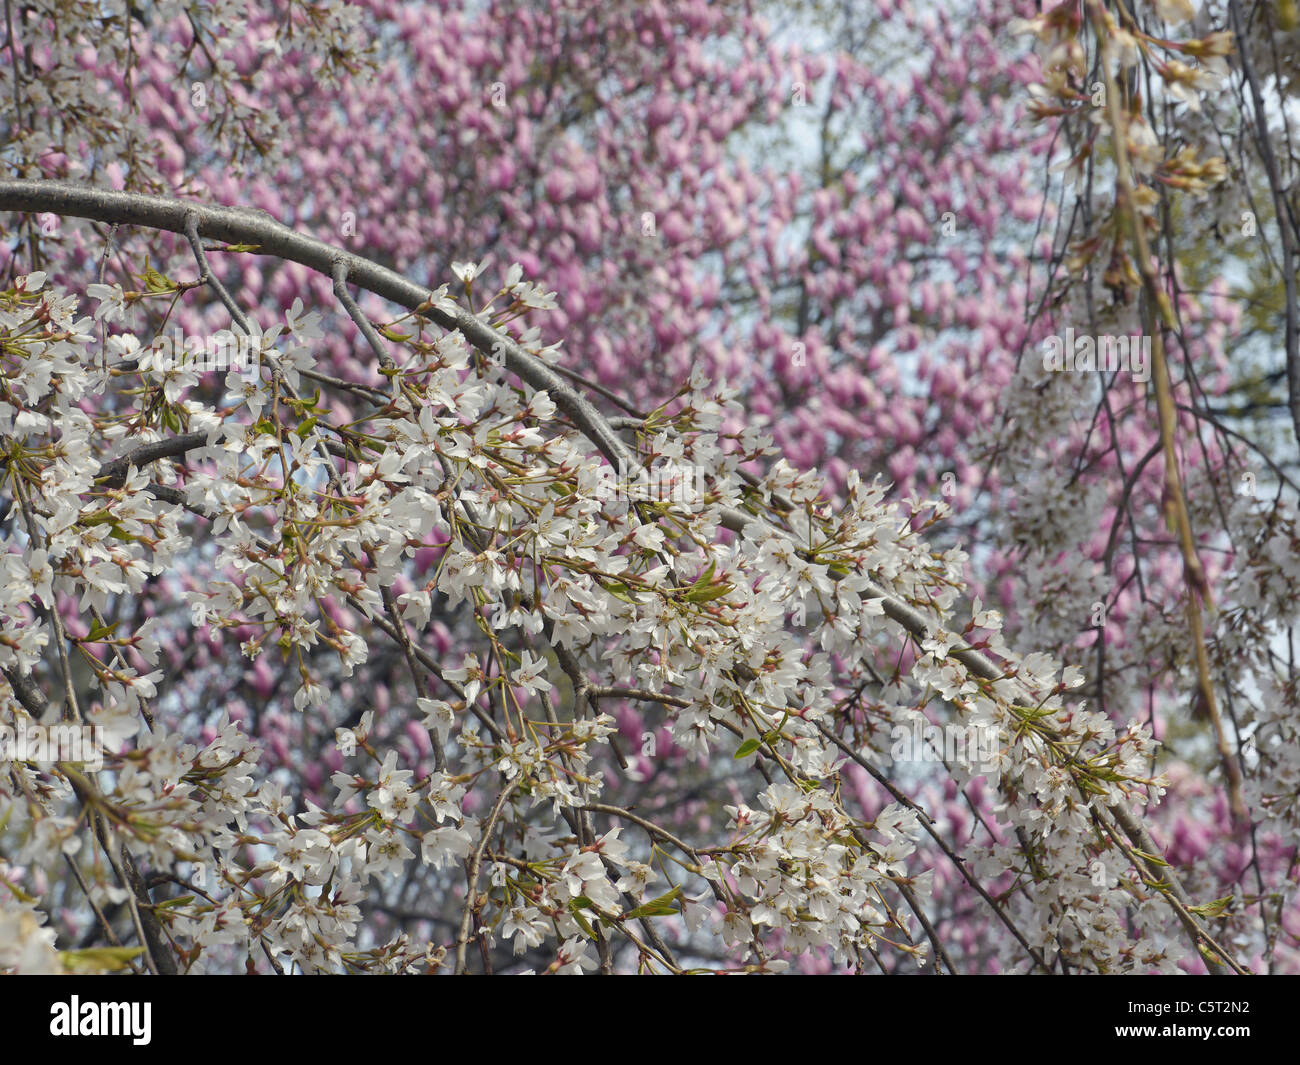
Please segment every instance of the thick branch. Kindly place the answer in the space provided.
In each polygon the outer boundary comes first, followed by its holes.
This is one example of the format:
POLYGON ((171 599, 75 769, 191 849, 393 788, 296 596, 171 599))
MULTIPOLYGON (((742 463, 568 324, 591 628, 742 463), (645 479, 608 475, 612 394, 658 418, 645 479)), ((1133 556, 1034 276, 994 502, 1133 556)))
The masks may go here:
POLYGON ((537 390, 544 390, 613 465, 633 466, 631 452, 593 406, 541 360, 470 313, 447 302, 432 303, 432 291, 376 263, 297 232, 258 210, 213 206, 150 195, 109 190, 63 181, 0 180, 0 210, 55 214, 121 225, 131 225, 186 235, 190 216, 195 219, 191 233, 228 243, 256 245, 259 253, 298 263, 333 279, 338 264, 345 268, 348 282, 428 318, 443 328, 461 332, 474 347, 489 357, 500 351, 509 371, 537 390))

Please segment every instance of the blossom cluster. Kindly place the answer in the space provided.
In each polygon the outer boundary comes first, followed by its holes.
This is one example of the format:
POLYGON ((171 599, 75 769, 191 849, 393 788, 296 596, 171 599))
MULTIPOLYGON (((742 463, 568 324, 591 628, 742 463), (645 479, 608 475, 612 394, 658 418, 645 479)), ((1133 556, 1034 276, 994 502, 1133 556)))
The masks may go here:
MULTIPOLYGON (((1042 653, 1019 659, 1001 638, 999 616, 978 607, 964 633, 950 626, 961 606, 963 553, 931 550, 882 488, 849 475, 844 497, 831 507, 817 478, 778 460, 751 484, 740 471, 773 451, 763 433, 722 431, 736 396, 695 375, 674 412, 638 433, 638 448, 703 468, 709 491, 689 503, 609 498, 594 472, 605 459, 581 430, 559 419, 551 396, 513 383, 458 334, 409 316, 391 384, 360 419, 339 420, 300 393, 321 324, 296 304, 276 334, 280 347, 253 382, 233 372, 219 401, 168 397, 147 366, 106 380, 121 402, 88 416, 77 406, 94 359, 90 319, 77 317, 76 303, 29 274, 6 297, 3 398, 10 412, 11 466, 23 531, 8 542, 6 618, 35 636, 7 647, 8 706, 13 714, 72 712, 116 732, 122 745, 100 772, 8 764, 7 826, 26 840, 7 876, 36 884, 62 856, 78 863, 92 893, 120 892, 118 854, 183 890, 158 904, 132 897, 191 971, 239 958, 313 972, 463 964, 470 938, 511 938, 516 950, 554 950, 558 968, 582 970, 590 944, 605 967, 615 940, 632 944, 642 967, 678 970, 685 964, 659 934, 633 928, 667 920, 675 938, 711 929, 757 968, 780 967, 778 954, 824 948, 855 963, 890 944, 925 959, 904 908, 926 894, 929 875, 908 871, 924 814, 897 804, 864 818, 838 797, 845 756, 868 762, 880 753, 858 740, 846 699, 865 673, 887 672, 885 725, 938 702, 1009 739, 988 771, 1005 797, 999 819, 1024 845, 975 860, 976 876, 1014 870, 1023 883, 1004 911, 1045 963, 1112 971, 1170 965, 1181 955, 1165 938, 1131 938, 1125 914, 1134 896, 1148 900, 1152 927, 1177 929, 1136 870, 1099 893, 1087 872, 1098 859, 1121 871, 1127 858, 1104 812, 1159 796, 1147 770, 1150 737, 1066 701, 1081 679, 1042 653), (357 764, 334 774, 326 803, 291 796, 259 767, 260 750, 227 714, 196 744, 169 730, 155 619, 118 613, 142 581, 183 562, 210 574, 168 620, 209 635, 235 629, 247 659, 272 656, 296 677, 298 712, 323 713, 335 686, 387 644, 407 661, 416 695, 406 712, 427 731, 432 772, 372 743, 370 713, 345 732, 357 764), (738 787, 771 780, 730 809, 725 833, 688 841, 607 800, 605 774, 616 722, 595 709, 599 691, 663 704, 675 746, 703 760, 750 761, 738 787), (363 914, 392 900, 419 862, 434 889, 454 866, 468 873, 458 933, 374 941, 363 914), (426 637, 433 613, 466 619, 478 645, 452 668, 431 658, 426 637), (103 475, 171 425, 193 437, 184 459, 103 475), (92 670, 84 694, 68 671, 41 660, 54 627, 92 670), (420 585, 406 578, 414 554, 437 542, 435 575, 420 585), (574 704, 553 703, 547 649, 568 673, 574 704), (973 647, 998 656, 1000 676, 981 675, 961 659, 973 647), (885 603, 908 604, 923 628, 910 634, 886 614, 885 603), (82 804, 100 837, 74 814, 82 804)), ((12 916, 48 947, 42 924, 12 916)))

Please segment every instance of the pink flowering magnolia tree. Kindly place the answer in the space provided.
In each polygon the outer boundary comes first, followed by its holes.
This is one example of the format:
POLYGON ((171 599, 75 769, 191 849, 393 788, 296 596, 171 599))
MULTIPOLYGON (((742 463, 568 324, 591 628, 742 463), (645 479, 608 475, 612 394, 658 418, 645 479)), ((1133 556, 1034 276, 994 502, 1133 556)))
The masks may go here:
POLYGON ((240 15, 212 5, 29 5, 11 31, 5 80, 8 235, 0 365, 6 493, 1 697, 12 740, 4 754, 0 968, 180 971, 771 971, 779 968, 1074 972, 1261 970, 1295 965, 1294 677, 1282 651, 1296 595, 1286 460, 1213 412, 1239 383, 1224 350, 1240 319, 1223 263, 1191 292, 1200 223, 1173 224, 1228 177, 1186 150, 1209 79, 1228 75, 1215 25, 1186 25, 1177 2, 1138 6, 1140 23, 1072 2, 1025 23, 1035 5, 984 1, 933 14, 882 0, 849 15, 738 4, 316 5, 240 15), (1068 328, 1093 337, 1141 334, 1156 342, 1146 372, 1048 373, 1042 352, 1068 328), (1144 122, 1131 71, 1154 71, 1179 108, 1144 122), (96 741, 82 753, 34 747, 60 727, 96 741))

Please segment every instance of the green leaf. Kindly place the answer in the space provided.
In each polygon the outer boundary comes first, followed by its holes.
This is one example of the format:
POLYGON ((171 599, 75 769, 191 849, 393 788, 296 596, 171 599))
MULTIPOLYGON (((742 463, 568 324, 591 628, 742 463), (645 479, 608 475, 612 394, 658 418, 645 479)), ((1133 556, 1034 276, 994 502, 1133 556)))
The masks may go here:
POLYGON ((590 923, 580 911, 582 905, 591 906, 592 901, 584 896, 571 901, 569 907, 571 914, 589 939, 596 940, 596 934, 590 923))
POLYGON ((1206 903, 1186 907, 1190 912, 1206 918, 1217 918, 1223 916, 1227 911, 1234 896, 1230 895, 1206 903))
POLYGON ((624 582, 598 578, 598 583, 608 592, 616 598, 620 600, 633 605, 637 605, 637 602, 630 594, 628 586, 624 582))
POLYGON ((695 603, 708 602, 722 597, 732 591, 733 587, 730 583, 724 582, 720 584, 703 587, 692 586, 685 597, 688 602, 695 603))
POLYGON ((703 587, 708 586, 711 582, 716 569, 716 560, 711 560, 707 568, 696 580, 691 587, 692 590, 703 587))
POLYGON ((747 757, 756 751, 761 745, 761 739, 752 738, 742 743, 733 756, 736 759, 741 759, 747 757))
POLYGON ((96 624, 84 638, 79 642, 88 643, 93 643, 98 642, 109 636, 113 635, 121 621, 116 621, 109 625, 96 624))
POLYGON ((377 330, 382 336, 391 341, 398 342, 404 342, 411 339, 412 334, 399 333, 395 330, 388 327, 381 327, 377 330))
POLYGON ((174 292, 178 287, 176 283, 152 267, 146 259, 145 269, 142 276, 145 284, 145 291, 152 293, 174 292))
POLYGON ((679 885, 673 888, 668 892, 628 912, 625 917, 629 919, 635 919, 656 916, 667 916, 681 912, 671 904, 677 900, 683 888, 679 885))
POLYGON ((1158 855, 1147 853, 1135 847, 1132 850, 1134 854, 1143 859, 1145 862, 1159 866, 1167 866, 1168 862, 1158 855))
POLYGON ((119 971, 128 967, 130 961, 143 952, 143 947, 100 947, 61 952, 60 957, 65 969, 75 972, 119 971))
POLYGON ((257 251, 262 247, 258 244, 235 244, 225 245, 221 250, 228 253, 248 253, 257 251))
POLYGON ((707 568, 686 591, 685 598, 687 602, 698 603, 711 601, 729 593, 732 589, 732 585, 726 582, 714 585, 712 581, 716 568, 716 560, 710 562, 707 568))

